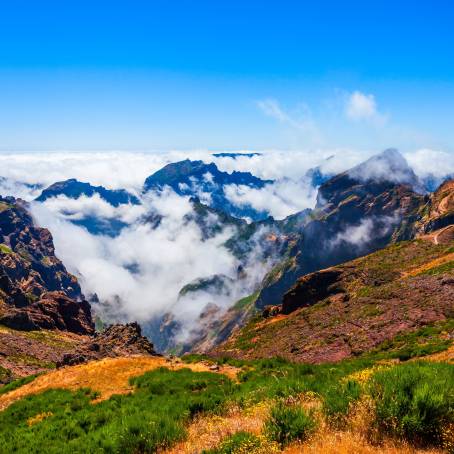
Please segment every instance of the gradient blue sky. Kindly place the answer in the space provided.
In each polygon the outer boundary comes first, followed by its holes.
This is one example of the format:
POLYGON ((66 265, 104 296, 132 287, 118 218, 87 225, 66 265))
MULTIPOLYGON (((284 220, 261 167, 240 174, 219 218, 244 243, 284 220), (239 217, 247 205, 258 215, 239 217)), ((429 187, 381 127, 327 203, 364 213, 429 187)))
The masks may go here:
POLYGON ((236 149, 346 147, 373 150, 395 145, 404 150, 427 147, 452 151, 454 146, 454 4, 449 1, 245 1, 163 1, 16 1, 0 3, 0 150, 90 150, 113 149, 136 150, 180 148, 236 149), (348 114, 347 106, 354 92, 373 102, 373 112, 353 118, 348 114))

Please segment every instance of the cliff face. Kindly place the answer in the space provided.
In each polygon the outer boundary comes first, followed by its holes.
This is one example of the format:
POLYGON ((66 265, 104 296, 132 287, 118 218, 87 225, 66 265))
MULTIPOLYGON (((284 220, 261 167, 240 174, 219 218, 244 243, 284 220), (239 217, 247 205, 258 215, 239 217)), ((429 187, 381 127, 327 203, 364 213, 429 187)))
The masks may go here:
POLYGON ((85 301, 76 278, 68 272, 60 260, 56 257, 52 237, 48 230, 36 227, 22 200, 0 197, 0 324, 17 329, 25 330, 48 329, 58 329, 79 334, 92 334, 94 330, 89 304, 85 301))
POLYGON ((268 305, 276 305, 281 303, 283 295, 293 284, 298 277, 331 266, 336 265, 377 250, 393 242, 412 238, 416 235, 415 223, 420 217, 421 207, 427 202, 427 198, 415 191, 419 186, 418 179, 403 157, 395 150, 391 149, 375 156, 350 170, 330 178, 319 187, 316 207, 307 217, 307 221, 297 242, 284 261, 265 278, 256 306, 261 309, 268 305))

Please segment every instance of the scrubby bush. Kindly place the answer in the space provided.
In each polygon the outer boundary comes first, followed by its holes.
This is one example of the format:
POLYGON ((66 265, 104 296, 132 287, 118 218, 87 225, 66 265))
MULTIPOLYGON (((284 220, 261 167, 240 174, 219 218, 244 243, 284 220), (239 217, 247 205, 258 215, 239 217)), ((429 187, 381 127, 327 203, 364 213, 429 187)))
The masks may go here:
POLYGON ((305 440, 315 429, 317 424, 311 413, 307 413, 303 408, 295 406, 286 406, 282 401, 272 408, 269 416, 265 423, 265 433, 270 439, 275 441, 284 446, 293 441, 298 440, 305 440))
POLYGON ((430 444, 441 445, 443 441, 443 430, 454 423, 454 366, 449 364, 425 362, 411 362, 377 372, 371 379, 370 388, 371 395, 375 402, 376 408, 375 421, 379 429, 418 444, 430 444))
POLYGON ((217 448, 204 451, 203 454, 230 454, 254 452, 258 448, 260 448, 261 444, 261 440, 255 435, 245 431, 240 431, 226 438, 217 448))

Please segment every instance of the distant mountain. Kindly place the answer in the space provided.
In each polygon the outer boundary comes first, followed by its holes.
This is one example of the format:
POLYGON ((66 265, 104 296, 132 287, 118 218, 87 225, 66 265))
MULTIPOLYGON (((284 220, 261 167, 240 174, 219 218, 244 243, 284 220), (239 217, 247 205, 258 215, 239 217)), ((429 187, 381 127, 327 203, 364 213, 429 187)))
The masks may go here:
MULTIPOLYGON (((94 186, 89 183, 81 182, 75 179, 69 179, 64 181, 54 183, 43 191, 35 200, 42 203, 48 200, 59 196, 63 196, 73 199, 79 199, 81 196, 90 197, 97 195, 103 200, 112 206, 117 207, 128 204, 135 205, 139 205, 140 201, 136 196, 123 189, 113 190, 107 189, 102 186, 94 186)), ((68 219, 74 224, 85 228, 91 233, 95 235, 103 235, 115 237, 128 225, 124 222, 115 218, 105 218, 100 216, 84 214, 83 217, 72 218, 68 215, 68 219)), ((64 214, 69 215, 74 214, 68 211, 64 214)))
POLYGON ((245 217, 255 220, 265 219, 269 213, 258 211, 249 206, 241 207, 236 206, 228 200, 224 192, 224 185, 243 185, 255 189, 261 189, 266 185, 274 182, 270 180, 263 180, 247 172, 235 172, 231 173, 220 171, 214 163, 207 164, 202 161, 185 160, 169 164, 146 179, 143 188, 144 192, 162 190, 167 186, 171 188, 179 195, 197 197, 213 208, 221 210, 235 217, 245 217))
POLYGON ((103 200, 115 207, 125 204, 137 205, 141 203, 137 197, 123 189, 113 190, 107 189, 102 186, 93 186, 89 183, 81 182, 75 179, 68 179, 68 180, 57 182, 42 191, 42 192, 35 200, 39 202, 44 202, 50 198, 57 197, 61 195, 65 196, 69 198, 76 199, 82 196, 91 197, 96 194, 103 200))
POLYGON ((263 154, 261 153, 256 152, 244 153, 239 153, 225 152, 221 152, 219 153, 213 153, 213 156, 218 158, 227 157, 235 159, 238 157, 249 157, 260 156, 263 154))

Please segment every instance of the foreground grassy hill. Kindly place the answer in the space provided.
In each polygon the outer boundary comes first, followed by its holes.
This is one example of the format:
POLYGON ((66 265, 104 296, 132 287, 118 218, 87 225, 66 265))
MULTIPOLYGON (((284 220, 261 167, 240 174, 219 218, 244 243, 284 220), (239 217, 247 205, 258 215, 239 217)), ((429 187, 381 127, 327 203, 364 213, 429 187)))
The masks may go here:
POLYGON ((114 358, 68 367, 0 388, 0 453, 84 453, 107 452, 130 453, 274 453, 434 453, 453 452, 454 365, 445 361, 452 357, 453 349, 448 348, 441 355, 427 356, 425 360, 400 362, 390 358, 393 354, 374 354, 341 362, 312 365, 291 363, 281 359, 246 361, 222 360, 219 365, 197 356, 188 356, 184 360, 147 357, 114 358))

